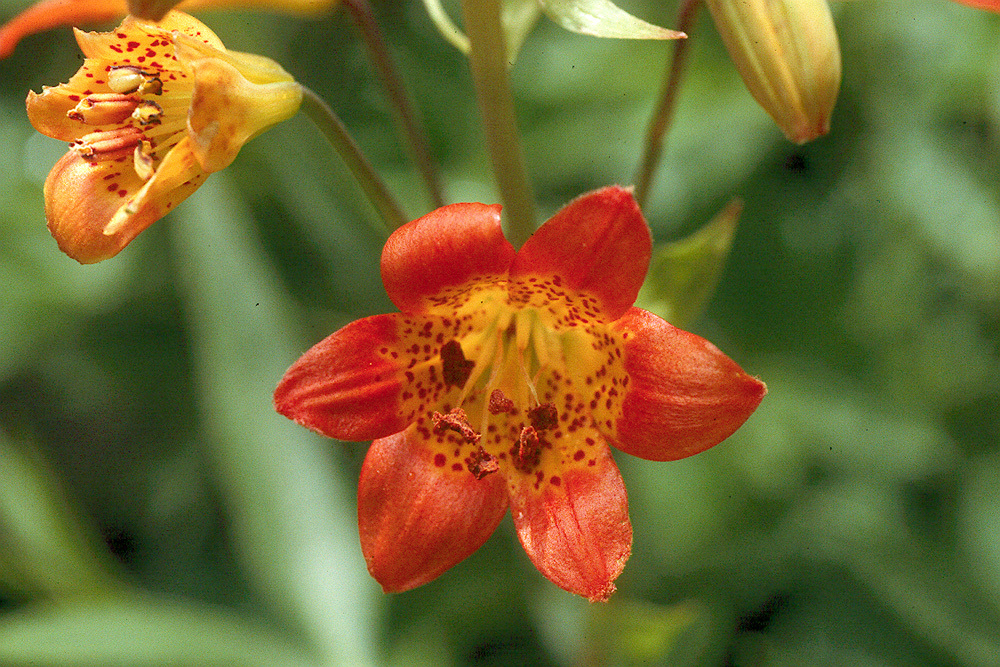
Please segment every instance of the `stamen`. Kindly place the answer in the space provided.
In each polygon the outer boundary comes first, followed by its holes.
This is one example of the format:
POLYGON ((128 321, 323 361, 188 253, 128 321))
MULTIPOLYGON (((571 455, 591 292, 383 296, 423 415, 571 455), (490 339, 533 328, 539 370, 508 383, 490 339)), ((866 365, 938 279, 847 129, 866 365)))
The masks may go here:
POLYGON ((479 442, 481 435, 472 428, 468 420, 466 413, 459 407, 452 409, 447 415, 436 411, 432 412, 432 420, 434 424, 434 433, 441 434, 448 430, 457 432, 462 435, 463 439, 467 442, 474 444, 479 442))
POLYGON ((133 156, 133 161, 135 172, 143 181, 147 181, 152 177, 155 172, 154 155, 152 144, 147 141, 142 140, 136 145, 133 156))
POLYGON ((513 451, 513 463, 515 467, 523 472, 528 472, 534 469, 539 463, 541 450, 539 439, 535 428, 531 426, 524 426, 521 431, 518 442, 513 451))
POLYGON ((157 73, 145 71, 137 67, 131 66, 118 66, 111 68, 108 72, 108 85, 113 92, 126 94, 135 93, 142 95, 152 94, 157 95, 162 93, 163 84, 157 73))
POLYGON ((509 398, 499 389, 496 389, 491 392, 488 405, 488 409, 491 414, 496 415, 502 413, 511 413, 515 408, 514 401, 509 398))
POLYGON ((111 130, 92 132, 71 143, 71 149, 76 150, 84 159, 93 160, 105 160, 128 156, 140 140, 141 132, 136 128, 128 126, 111 130))
POLYGON ((487 452, 481 445, 473 453, 467 463, 467 467, 477 480, 479 480, 486 476, 499 470, 499 464, 496 458, 487 452))
POLYGON ((88 125, 99 125, 118 124, 130 117, 139 100, 133 96, 114 93, 100 93, 90 95, 84 98, 71 110, 67 112, 67 117, 88 125))
POLYGON ((150 101, 144 101, 138 104, 131 115, 141 126, 156 125, 160 124, 164 111, 157 103, 150 101))
POLYGON ((558 425, 558 414, 555 405, 551 403, 547 403, 528 410, 527 416, 533 428, 538 431, 542 431, 553 428, 558 425))

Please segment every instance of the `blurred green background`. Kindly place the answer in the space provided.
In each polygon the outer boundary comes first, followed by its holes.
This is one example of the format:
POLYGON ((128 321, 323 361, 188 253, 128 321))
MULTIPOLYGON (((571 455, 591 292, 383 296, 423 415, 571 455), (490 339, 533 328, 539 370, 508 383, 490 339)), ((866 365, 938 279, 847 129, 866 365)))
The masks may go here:
MULTIPOLYGON (((41 185, 65 144, 36 135, 24 116, 25 93, 67 80, 81 60, 68 29, 30 37, 0 68, 0 516, 0 664, 440 665, 1000 665, 1000 390, 997 384, 1000 313, 1000 19, 944 0, 863 0, 835 4, 845 75, 831 134, 802 148, 789 144, 747 94, 704 10, 699 17, 679 109, 646 213, 658 242, 672 241, 698 228, 737 195, 746 202, 729 261, 708 311, 692 326, 770 386, 761 408, 736 435, 707 453, 674 463, 651 463, 616 453, 629 493, 636 545, 611 603, 595 606, 561 591, 537 573, 521 550, 509 521, 473 556, 426 587, 387 597, 365 571, 356 533, 354 489, 365 446, 317 438, 271 412, 269 395, 285 368, 306 348, 349 320, 391 309, 377 274, 381 242, 373 213, 307 118, 297 117, 247 144, 237 161, 113 260, 84 268, 59 253, 44 224, 41 185)), ((671 45, 598 40, 569 34, 543 19, 525 45, 512 75, 533 183, 545 215, 586 190, 632 179, 671 45)), ((315 22, 252 12, 200 14, 230 48, 271 56, 332 104, 415 218, 429 209, 418 179, 390 130, 390 115, 352 26, 342 11, 315 22)), ((437 35, 419 2, 376 2, 376 12, 429 131, 452 201, 496 201, 465 61, 437 35)), ((621 6, 654 23, 671 26, 677 3, 622 1, 621 6)), ((3 18, 14 15, 24 3, 2 0, 3 18)))

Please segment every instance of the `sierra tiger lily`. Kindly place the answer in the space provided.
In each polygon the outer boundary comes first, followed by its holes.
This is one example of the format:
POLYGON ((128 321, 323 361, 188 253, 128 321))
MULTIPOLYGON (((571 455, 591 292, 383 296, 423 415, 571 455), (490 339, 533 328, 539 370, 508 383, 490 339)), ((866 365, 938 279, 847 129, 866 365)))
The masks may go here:
POLYGON ((53 167, 45 183, 46 216, 50 230, 64 253, 84 264, 99 261, 117 254, 142 231, 194 192, 209 174, 230 165, 245 141, 298 112, 303 90, 277 63, 260 56, 227 51, 216 35, 196 19, 179 12, 170 12, 159 22, 150 24, 128 16, 116 30, 108 33, 75 32, 85 59, 79 71, 66 83, 27 96, 27 112, 32 125, 42 134, 71 143, 69 152, 53 167))
POLYGON ((362 468, 357 496, 361 545, 370 573, 389 592, 408 590, 431 580, 475 551, 493 532, 509 508, 522 545, 538 569, 558 586, 592 600, 606 600, 631 551, 632 537, 625 488, 608 445, 641 458, 660 461, 680 459, 710 448, 732 434, 756 408, 767 389, 710 343, 633 306, 651 257, 650 231, 629 190, 612 186, 577 198, 548 221, 517 252, 501 233, 500 206, 468 203, 445 206, 401 227, 387 240, 380 265, 387 294, 402 312, 372 316, 350 323, 310 349, 287 372, 274 393, 278 412, 330 438, 373 441, 362 468))

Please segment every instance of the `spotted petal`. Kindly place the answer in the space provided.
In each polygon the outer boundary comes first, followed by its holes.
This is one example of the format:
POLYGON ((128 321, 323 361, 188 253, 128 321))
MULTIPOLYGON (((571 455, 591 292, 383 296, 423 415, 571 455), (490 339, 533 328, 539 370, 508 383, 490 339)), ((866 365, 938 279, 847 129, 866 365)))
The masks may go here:
POLYGON ((633 307, 613 327, 625 335, 625 366, 629 380, 621 417, 617 421, 613 436, 617 447, 630 454, 649 460, 664 461, 685 458, 716 445, 737 430, 756 408, 767 391, 764 383, 746 373, 731 359, 703 338, 676 328, 649 312, 633 307))
POLYGON ((594 465, 569 466, 560 472, 557 485, 551 477, 536 490, 534 475, 519 475, 512 478, 511 510, 518 534, 525 551, 542 574, 564 589, 594 601, 606 600, 615 590, 614 581, 622 570, 631 552, 632 530, 628 515, 627 496, 620 473, 606 445, 590 452, 594 465))
POLYGON ((402 312, 421 312, 435 305, 433 298, 447 288, 466 284, 475 278, 486 279, 505 278, 516 252, 503 235, 500 223, 500 206, 475 203, 463 203, 445 206, 401 227, 391 235, 384 248, 381 260, 382 277, 390 299, 402 312))
POLYGON ((401 592, 427 583, 477 550, 494 531, 506 512, 507 500, 503 477, 494 474, 479 480, 463 469, 458 473, 434 464, 435 451, 423 446, 415 428, 373 441, 361 470, 358 494, 359 529, 362 549, 370 572, 387 592, 401 592))
POLYGON ((580 196, 559 211, 528 239, 519 252, 510 273, 512 279, 530 276, 559 276, 566 287, 588 293, 599 300, 605 321, 615 320, 633 305, 646 275, 651 255, 652 242, 649 229, 629 189, 618 187, 608 187, 580 196))

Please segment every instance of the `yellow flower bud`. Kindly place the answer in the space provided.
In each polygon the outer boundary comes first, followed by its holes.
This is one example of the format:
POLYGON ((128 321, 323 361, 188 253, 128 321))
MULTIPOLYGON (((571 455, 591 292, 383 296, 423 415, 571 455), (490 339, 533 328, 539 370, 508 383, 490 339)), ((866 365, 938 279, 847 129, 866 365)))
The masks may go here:
POLYGON ((754 98, 772 117, 790 140, 800 144, 824 135, 829 129, 830 118, 838 93, 841 75, 841 64, 838 40, 827 0, 707 0, 707 4, 725 44, 744 81, 754 98))

